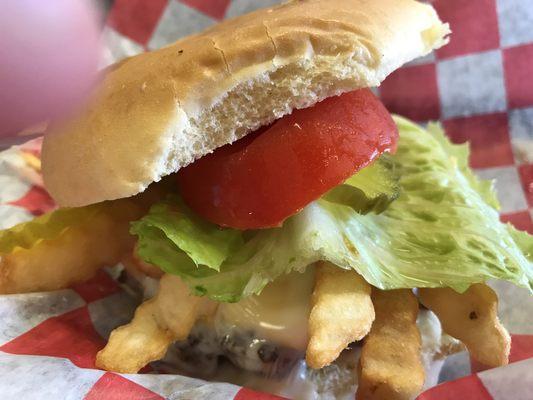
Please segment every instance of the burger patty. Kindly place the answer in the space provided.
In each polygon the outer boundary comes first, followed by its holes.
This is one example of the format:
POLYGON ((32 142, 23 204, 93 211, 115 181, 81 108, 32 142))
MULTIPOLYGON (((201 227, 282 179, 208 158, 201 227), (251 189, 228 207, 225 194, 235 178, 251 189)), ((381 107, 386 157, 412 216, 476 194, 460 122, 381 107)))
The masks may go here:
POLYGON ((201 372, 202 375, 213 375, 216 371, 218 366, 225 361, 229 361, 234 365, 245 370, 259 373, 266 376, 283 376, 300 360, 304 357, 304 353, 300 351, 281 346, 267 340, 258 338, 253 331, 240 329, 236 327, 229 327, 225 330, 215 329, 212 325, 204 321, 195 325, 187 340, 174 343, 176 355, 173 360, 177 360, 182 368, 193 373, 201 372))
MULTIPOLYGON (((192 376, 198 378, 219 381, 225 381, 259 390, 266 390, 295 399, 337 400, 352 399, 357 385, 357 368, 360 350, 359 343, 352 343, 333 364, 318 370, 314 370, 307 367, 304 360, 304 352, 282 346, 264 339, 259 339, 253 331, 234 327, 225 331, 217 330, 213 324, 207 321, 202 321, 196 325, 187 340, 177 342, 171 347, 163 360, 155 363, 155 370, 192 376)), ((422 359, 426 372, 426 387, 434 386, 438 380, 438 376, 446 355, 457 351, 461 348, 455 340, 442 333, 439 321, 431 311, 421 309, 417 322, 422 336, 422 359)))

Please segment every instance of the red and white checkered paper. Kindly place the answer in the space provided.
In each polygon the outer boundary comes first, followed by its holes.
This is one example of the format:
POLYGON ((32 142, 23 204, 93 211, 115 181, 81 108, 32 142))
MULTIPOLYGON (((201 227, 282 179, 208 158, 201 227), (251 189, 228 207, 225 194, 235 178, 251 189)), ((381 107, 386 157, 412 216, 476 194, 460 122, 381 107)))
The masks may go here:
MULTIPOLYGON (((469 140, 472 152, 471 165, 482 178, 495 178, 502 207, 502 219, 533 234, 533 5, 531 0, 438 0, 432 2, 443 20, 449 22, 453 31, 451 43, 430 56, 416 61, 393 73, 377 91, 390 110, 419 121, 441 120, 450 138, 458 144, 469 140)), ((63 291, 0 297, 0 399, 211 399, 262 400, 280 398, 229 384, 207 382, 180 376, 149 373, 133 375, 116 374, 94 369, 95 355, 104 345, 105 339, 113 328, 128 321, 134 308, 133 300, 121 290, 109 273, 103 271, 88 282, 63 291)), ((513 335, 510 366, 479 372, 483 368, 471 362, 466 352, 448 358, 440 375, 441 384, 420 395, 421 400, 463 399, 468 400, 533 399, 533 301, 525 291, 503 282, 495 282, 494 286, 499 293, 501 318, 513 335)), ((226 18, 276 3, 269 0, 114 0, 107 16, 104 36, 107 46, 104 64, 147 50, 155 49, 226 18)), ((38 156, 40 145, 38 141, 0 153, 0 228, 8 227, 54 208, 53 202, 39 184, 39 178, 28 165, 26 153, 38 156)))

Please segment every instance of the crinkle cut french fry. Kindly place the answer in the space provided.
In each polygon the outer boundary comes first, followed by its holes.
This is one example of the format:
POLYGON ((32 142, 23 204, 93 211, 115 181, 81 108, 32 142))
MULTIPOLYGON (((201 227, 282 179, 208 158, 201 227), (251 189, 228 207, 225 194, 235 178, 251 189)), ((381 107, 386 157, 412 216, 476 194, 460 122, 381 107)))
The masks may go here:
POLYGON ((328 263, 322 262, 317 265, 314 291, 312 297, 312 307, 309 318, 309 341, 306 353, 306 361, 309 367, 319 369, 333 362, 350 343, 361 339, 369 332, 375 316, 371 298, 371 287, 359 274, 351 270, 344 270, 328 263))
POLYGON ((105 206, 92 217, 80 223, 66 228, 56 237, 38 241, 29 248, 16 247, 8 253, 0 253, 0 294, 7 294, 54 290, 64 288, 91 278, 100 267, 117 264, 125 253, 131 252, 134 244, 134 237, 129 234, 129 222, 142 216, 144 207, 138 205, 131 201, 121 200, 105 206))
POLYGON ((435 313, 441 322, 444 331, 450 335, 462 341, 466 346, 473 358, 486 366, 495 367, 507 364, 510 350, 511 340, 509 334, 500 322, 497 315, 498 299, 496 294, 491 288, 484 284, 474 284, 468 290, 461 294, 449 288, 427 288, 418 290, 420 302, 435 313))
POLYGON ((164 356, 168 348, 172 342, 172 336, 170 331, 160 327, 154 315, 157 313, 157 305, 153 299, 142 304, 137 308, 133 320, 128 324, 115 329, 112 333, 106 346, 97 354, 96 363, 97 367, 108 371, 112 371, 122 373, 136 373, 143 367, 152 361, 160 359, 164 356))
POLYGON ((419 394, 423 386, 425 374, 421 358, 421 338, 416 322, 419 307, 417 299, 411 291, 406 289, 381 291, 373 288, 372 298, 376 314, 376 318, 363 344, 358 372, 359 378, 359 385, 356 396, 357 400, 395 400, 412 399, 419 394))
POLYGON ((208 315, 214 312, 216 304, 207 299, 191 295, 187 286, 176 276, 166 274, 161 278, 158 292, 155 297, 145 302, 138 307, 131 322, 114 330, 111 335, 107 344, 97 355, 96 363, 97 367, 110 371, 125 373, 135 373, 150 362, 161 359, 165 354, 168 348, 174 341, 186 339, 199 316, 208 315))

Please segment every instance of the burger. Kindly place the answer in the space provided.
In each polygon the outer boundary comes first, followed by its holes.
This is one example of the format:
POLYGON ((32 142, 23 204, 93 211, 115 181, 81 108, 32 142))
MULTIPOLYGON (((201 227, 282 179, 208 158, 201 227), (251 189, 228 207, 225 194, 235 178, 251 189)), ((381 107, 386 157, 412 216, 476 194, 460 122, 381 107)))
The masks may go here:
POLYGON ((401 117, 391 115, 372 91, 396 68, 447 43, 449 30, 430 5, 411 0, 303 0, 290 2, 232 19, 161 49, 128 58, 109 68, 89 105, 68 121, 54 124, 43 142, 42 169, 46 188, 60 207, 56 211, 0 233, 0 293, 16 293, 59 289, 91 278, 100 268, 121 263, 120 281, 144 298, 130 323, 115 329, 95 360, 99 368, 134 374, 151 362, 154 368, 207 379, 229 381, 296 398, 343 398, 357 389, 357 399, 412 399, 427 385, 434 385, 443 357, 465 346, 475 360, 490 367, 507 364, 511 338, 497 318, 497 294, 484 282, 495 277, 532 289, 531 237, 499 221, 498 204, 490 182, 479 181, 468 167, 468 147, 450 144, 437 123, 422 127, 401 117))

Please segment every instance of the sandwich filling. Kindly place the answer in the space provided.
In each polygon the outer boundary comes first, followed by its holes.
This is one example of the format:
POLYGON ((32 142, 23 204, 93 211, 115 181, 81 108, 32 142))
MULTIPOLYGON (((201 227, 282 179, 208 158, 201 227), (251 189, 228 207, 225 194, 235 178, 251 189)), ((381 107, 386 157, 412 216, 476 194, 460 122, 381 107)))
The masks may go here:
POLYGON ((505 279, 531 289, 533 276, 530 265, 531 237, 499 221, 496 198, 491 183, 478 180, 467 166, 468 147, 451 144, 437 125, 431 125, 425 130, 399 117, 392 118, 368 89, 325 101, 310 109, 301 110, 197 161, 171 178, 169 195, 154 205, 146 216, 133 223, 131 232, 138 237, 136 252, 139 263, 180 277, 195 295, 206 296, 217 303, 216 313, 197 322, 187 340, 176 343, 179 364, 188 369, 188 359, 200 364, 203 373, 215 371, 221 357, 244 369, 268 375, 286 374, 304 354, 309 342, 308 323, 315 280, 314 263, 324 261, 346 270, 354 270, 375 288, 388 289, 449 286, 460 292, 489 278, 505 279))
POLYGON ((151 207, 147 215, 132 224, 131 232, 138 237, 137 254, 144 261, 181 278, 194 294, 222 302, 235 302, 262 291, 267 284, 292 271, 304 272, 308 266, 318 261, 326 261, 342 269, 354 270, 373 286, 380 289, 447 287, 463 292, 473 284, 492 278, 508 280, 526 288, 532 289, 533 274, 530 264, 531 238, 499 221, 498 205, 491 182, 481 181, 468 169, 468 146, 451 144, 437 125, 431 123, 426 130, 399 117, 392 118, 370 91, 365 89, 319 103, 310 109, 300 110, 264 129, 197 161, 176 175, 177 185, 170 180, 170 195, 151 207))

